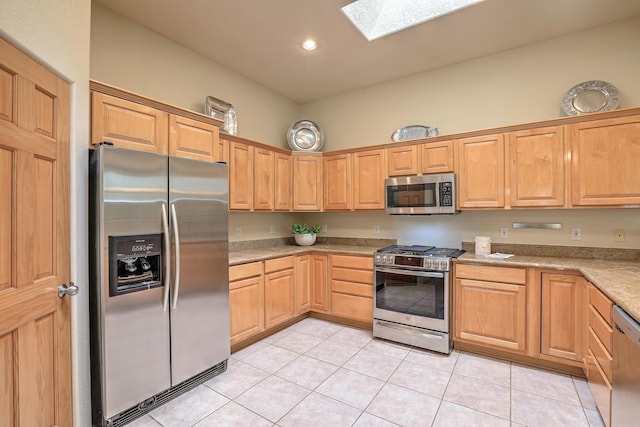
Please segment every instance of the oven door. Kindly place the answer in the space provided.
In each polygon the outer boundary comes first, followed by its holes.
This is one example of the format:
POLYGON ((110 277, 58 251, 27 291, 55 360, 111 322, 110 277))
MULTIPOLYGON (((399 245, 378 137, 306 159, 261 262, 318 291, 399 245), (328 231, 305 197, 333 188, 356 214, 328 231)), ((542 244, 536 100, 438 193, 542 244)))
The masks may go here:
POLYGON ((374 318, 409 325, 445 332, 449 332, 449 287, 448 272, 438 272, 416 271, 384 267, 376 267, 375 272, 374 318))

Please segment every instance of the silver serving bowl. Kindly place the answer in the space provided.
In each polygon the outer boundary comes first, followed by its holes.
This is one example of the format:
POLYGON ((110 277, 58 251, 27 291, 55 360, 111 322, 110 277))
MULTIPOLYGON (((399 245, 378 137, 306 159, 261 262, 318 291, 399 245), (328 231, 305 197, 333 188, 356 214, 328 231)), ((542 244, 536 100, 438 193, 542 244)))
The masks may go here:
POLYGON ((301 120, 292 124, 288 130, 287 135, 288 146, 295 151, 308 151, 313 152, 320 151, 324 144, 324 134, 318 125, 312 121, 308 120, 301 120))

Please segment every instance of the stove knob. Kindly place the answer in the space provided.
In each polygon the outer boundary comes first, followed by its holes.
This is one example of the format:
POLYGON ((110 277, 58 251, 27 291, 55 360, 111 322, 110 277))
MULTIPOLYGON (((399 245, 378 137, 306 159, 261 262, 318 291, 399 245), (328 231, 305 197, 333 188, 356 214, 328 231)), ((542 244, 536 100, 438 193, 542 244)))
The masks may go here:
POLYGON ((376 255, 375 258, 375 263, 380 263, 381 259, 380 255, 376 255))
POLYGON ((440 263, 440 269, 442 270, 446 270, 448 266, 448 264, 446 260, 441 260, 440 263))
POLYGON ((391 254, 388 258, 388 264, 394 264, 394 258, 391 254))
POLYGON ((428 258, 424 260, 424 268, 432 268, 432 260, 428 258))

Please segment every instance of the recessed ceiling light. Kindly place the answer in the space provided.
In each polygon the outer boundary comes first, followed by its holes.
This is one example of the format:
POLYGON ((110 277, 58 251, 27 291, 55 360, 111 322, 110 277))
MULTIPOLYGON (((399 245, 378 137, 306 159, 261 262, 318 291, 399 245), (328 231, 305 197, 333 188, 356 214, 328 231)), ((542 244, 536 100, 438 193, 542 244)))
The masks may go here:
POLYGON ((428 1, 422 0, 358 0, 340 8, 347 17, 363 34, 370 41, 397 32, 438 17, 480 2, 485 0, 432 0, 428 1))
POLYGON ((304 41, 301 44, 304 49, 310 51, 315 50, 318 46, 317 42, 315 40, 311 39, 308 39, 304 41))

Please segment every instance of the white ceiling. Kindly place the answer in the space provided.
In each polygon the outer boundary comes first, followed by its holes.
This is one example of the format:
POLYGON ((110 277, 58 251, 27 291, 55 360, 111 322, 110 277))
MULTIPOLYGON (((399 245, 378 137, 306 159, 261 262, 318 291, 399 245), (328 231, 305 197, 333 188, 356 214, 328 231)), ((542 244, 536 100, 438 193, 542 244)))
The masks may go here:
POLYGON ((598 26, 640 14, 640 0, 489 0, 398 33, 370 42, 350 23, 339 9, 351 0, 93 0, 109 9, 206 57, 299 103, 304 103, 448 65, 598 26), (319 43, 318 49, 312 52, 304 51, 300 46, 302 39, 314 37, 319 43))

